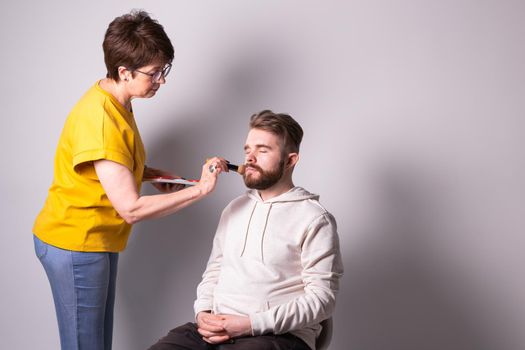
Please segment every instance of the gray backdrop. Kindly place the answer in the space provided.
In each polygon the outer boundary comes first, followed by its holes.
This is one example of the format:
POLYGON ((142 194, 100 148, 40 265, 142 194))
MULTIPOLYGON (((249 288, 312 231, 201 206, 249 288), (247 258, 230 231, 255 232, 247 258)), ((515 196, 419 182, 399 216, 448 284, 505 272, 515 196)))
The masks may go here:
MULTIPOLYGON (((264 108, 292 114, 306 130, 301 157, 295 176, 296 184, 321 195, 321 201, 338 219, 345 270, 335 316, 332 350, 438 350, 519 350, 525 348, 525 258, 522 251, 525 244, 525 166, 524 153, 525 33, 523 1, 400 1, 378 0, 356 1, 98 1, 80 2, 64 1, 2 1, 0 11, 2 125, 0 145, 4 152, 0 186, 2 232, 0 320, 0 347, 6 349, 57 349, 59 344, 50 288, 43 270, 33 252, 31 229, 51 181, 55 147, 66 115, 84 91, 105 74, 101 44, 106 27, 113 18, 133 8, 144 8, 163 24, 177 51, 173 71, 155 99, 135 101, 136 117, 147 147, 148 164, 173 170, 186 177, 198 177, 202 161, 210 155, 221 155, 234 162, 242 161, 248 116, 264 108)), ((238 174, 226 174, 211 197, 170 217, 137 224, 126 251, 121 253, 113 349, 144 349, 173 327, 191 319, 195 288, 206 263, 220 210, 245 189, 238 174)))

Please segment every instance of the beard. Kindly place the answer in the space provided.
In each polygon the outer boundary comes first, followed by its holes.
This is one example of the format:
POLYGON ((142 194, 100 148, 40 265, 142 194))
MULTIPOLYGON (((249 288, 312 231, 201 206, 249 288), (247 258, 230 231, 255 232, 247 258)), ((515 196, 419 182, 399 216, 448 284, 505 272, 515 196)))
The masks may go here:
POLYGON ((256 178, 253 173, 249 174, 244 173, 243 178, 246 186, 251 189, 261 190, 265 190, 271 187, 277 183, 282 177, 284 173, 284 160, 281 160, 276 168, 265 170, 260 167, 256 165, 247 165, 246 168, 250 168, 254 169, 258 171, 260 175, 256 178))

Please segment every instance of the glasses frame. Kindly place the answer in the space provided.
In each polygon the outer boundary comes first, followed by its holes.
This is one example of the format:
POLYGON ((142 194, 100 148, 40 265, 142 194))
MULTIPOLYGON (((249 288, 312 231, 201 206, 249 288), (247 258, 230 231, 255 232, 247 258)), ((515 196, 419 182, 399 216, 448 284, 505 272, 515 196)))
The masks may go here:
POLYGON ((152 83, 159 83, 162 78, 166 78, 168 75, 172 67, 172 63, 167 63, 163 69, 155 72, 149 73, 141 71, 137 69, 133 70, 136 72, 144 74, 150 76, 152 79, 152 83))

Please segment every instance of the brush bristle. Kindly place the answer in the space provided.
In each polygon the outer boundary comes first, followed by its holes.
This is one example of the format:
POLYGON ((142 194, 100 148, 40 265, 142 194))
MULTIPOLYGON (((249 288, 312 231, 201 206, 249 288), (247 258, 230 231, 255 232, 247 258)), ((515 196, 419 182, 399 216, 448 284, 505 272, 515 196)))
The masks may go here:
POLYGON ((238 168, 237 172, 241 175, 243 175, 245 172, 245 165, 239 165, 238 168))

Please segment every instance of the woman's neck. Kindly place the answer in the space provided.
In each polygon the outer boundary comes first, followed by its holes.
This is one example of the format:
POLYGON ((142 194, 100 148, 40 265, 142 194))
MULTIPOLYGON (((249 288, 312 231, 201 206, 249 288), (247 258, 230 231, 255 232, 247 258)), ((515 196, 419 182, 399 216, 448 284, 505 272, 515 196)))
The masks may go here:
POLYGON ((116 82, 115 80, 109 78, 105 78, 100 81, 100 87, 115 97, 115 99, 123 105, 126 110, 131 111, 131 100, 130 96, 127 92, 123 83, 116 82))

